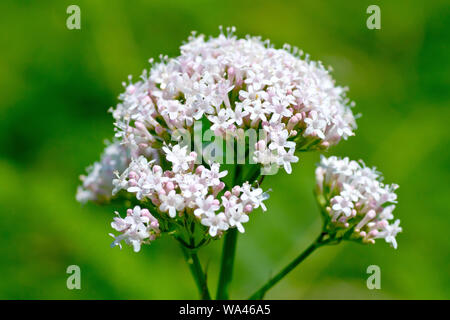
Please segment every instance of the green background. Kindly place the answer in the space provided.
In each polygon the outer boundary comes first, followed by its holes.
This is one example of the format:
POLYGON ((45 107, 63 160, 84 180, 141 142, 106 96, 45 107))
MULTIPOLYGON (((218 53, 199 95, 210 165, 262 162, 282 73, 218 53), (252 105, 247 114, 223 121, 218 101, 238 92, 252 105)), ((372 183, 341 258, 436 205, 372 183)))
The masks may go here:
MULTIPOLYGON (((167 236, 136 254, 128 247, 121 251, 109 248, 113 207, 82 206, 74 200, 78 177, 86 166, 98 159, 105 140, 113 134, 112 116, 106 110, 116 104, 122 83, 130 73, 137 77, 148 65, 147 60, 162 53, 176 57, 180 45, 193 30, 210 35, 218 35, 218 25, 236 26, 238 35, 252 34, 271 39, 279 48, 284 42, 297 46, 333 68, 337 84, 350 86, 349 97, 356 102, 355 113, 362 113, 355 136, 331 149, 329 153, 364 160, 384 173, 386 183, 399 183, 399 205, 395 212, 404 230, 398 237, 399 247, 396 251, 380 240, 373 247, 349 243, 320 249, 272 290, 266 298, 281 299, 349 298, 354 299, 450 299, 449 214, 449 159, 450 13, 448 1, 193 1, 0 1, 0 29, 2 47, 0 51, 0 299, 131 299, 169 299, 198 298, 196 289, 177 244, 167 236), (81 7, 82 30, 67 30, 66 9, 70 3, 81 7), (366 8, 375 2, 381 6, 381 30, 368 30, 366 8), (66 267, 73 264, 81 266, 81 290, 68 291, 66 267), (367 267, 374 264, 381 267, 381 291, 366 288, 367 267)), ((245 298, 311 242, 320 230, 320 216, 312 195, 315 165, 320 157, 318 153, 302 154, 291 175, 283 173, 267 178, 263 184, 272 189, 268 213, 256 212, 246 227, 247 232, 239 238, 232 298, 245 298)), ((215 292, 221 243, 217 241, 200 252, 201 261, 207 266, 211 289, 215 292)))

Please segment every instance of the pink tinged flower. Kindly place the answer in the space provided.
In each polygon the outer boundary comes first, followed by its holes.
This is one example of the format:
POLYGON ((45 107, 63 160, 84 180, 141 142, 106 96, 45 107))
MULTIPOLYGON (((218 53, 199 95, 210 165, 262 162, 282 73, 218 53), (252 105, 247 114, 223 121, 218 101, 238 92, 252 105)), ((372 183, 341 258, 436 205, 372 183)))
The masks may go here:
POLYGON ((182 181, 179 181, 179 185, 182 192, 183 197, 189 202, 194 201, 198 198, 200 198, 206 195, 208 191, 206 186, 201 183, 200 182, 197 175, 189 174, 191 175, 186 175, 184 176, 182 181))
POLYGON ((194 109, 193 118, 196 120, 200 120, 203 116, 205 114, 212 114, 215 112, 215 108, 212 106, 212 102, 210 98, 210 97, 204 95, 199 93, 198 93, 191 97, 193 98, 188 99, 187 103, 189 104, 190 103, 194 109))
POLYGON ((213 237, 217 236, 218 231, 224 231, 228 229, 229 227, 225 214, 223 212, 216 215, 206 217, 201 219, 201 223, 206 226, 209 227, 209 234, 213 237))
POLYGON ((289 133, 286 129, 279 131, 274 131, 270 133, 270 138, 271 142, 268 149, 273 150, 278 149, 278 150, 286 148, 295 150, 296 144, 292 141, 288 141, 289 135, 289 133))
POLYGON ((363 227, 376 217, 376 212, 373 210, 369 210, 371 211, 368 211, 361 221, 356 225, 355 230, 357 232, 363 227))
POLYGON ((354 186, 347 183, 343 183, 343 190, 341 193, 342 196, 354 202, 356 202, 360 199, 364 198, 357 188, 354 187, 354 186))
POLYGON ((267 193, 263 193, 263 190, 260 188, 252 188, 249 183, 244 183, 241 189, 242 193, 242 194, 240 198, 242 200, 244 207, 248 204, 252 205, 253 208, 256 208, 261 207, 263 211, 266 211, 267 209, 263 202, 264 201, 268 199, 268 197, 267 193))
MULTIPOLYGON (((243 210, 245 213, 249 213, 253 211, 253 206, 249 204, 245 205, 243 210)), ((265 206, 263 207, 265 208, 265 206)), ((263 210, 265 211, 265 209, 263 210)))
POLYGON ((397 234, 402 231, 402 228, 399 226, 400 220, 396 220, 393 224, 389 225, 386 226, 385 229, 377 234, 376 238, 384 238, 387 243, 391 243, 392 247, 395 249, 397 248, 397 244, 396 237, 397 234))
POLYGON ((249 113, 248 111, 244 110, 243 109, 243 104, 238 102, 236 105, 234 110, 230 108, 227 109, 229 119, 235 123, 239 126, 241 126, 243 122, 243 118, 247 116, 249 113))
POLYGON ((230 108, 230 103, 228 95, 229 92, 233 90, 234 86, 235 85, 229 85, 231 84, 227 81, 221 81, 217 86, 217 95, 220 99, 220 103, 218 105, 223 101, 224 105, 228 108, 230 108))
POLYGON ((254 72, 253 70, 249 69, 247 72, 247 78, 244 82, 249 85, 252 85, 254 88, 259 89, 263 88, 266 85, 270 85, 272 84, 270 80, 270 79, 267 78, 263 72, 254 72))
POLYGON ((177 144, 172 147, 172 149, 166 146, 163 147, 163 150, 166 154, 166 159, 172 163, 172 171, 174 172, 178 172, 182 170, 185 171, 189 169, 189 162, 193 161, 196 159, 189 154, 187 154, 187 146, 181 147, 181 146, 177 144))
POLYGON ((341 196, 336 196, 332 198, 331 203, 333 204, 332 207, 333 210, 338 213, 343 213, 348 217, 351 215, 353 206, 354 206, 352 202, 349 200, 341 196))
MULTIPOLYGON (((126 223, 124 219, 123 220, 120 216, 118 217, 114 217, 113 222, 111 222, 111 227, 117 231, 122 232, 126 230, 130 225, 127 223, 126 223)), ((118 212, 115 213, 118 215, 118 212)))
POLYGON ((272 116, 270 120, 272 122, 276 122, 283 118, 284 117, 291 117, 292 115, 292 110, 289 109, 289 103, 287 100, 279 98, 280 97, 274 97, 271 104, 269 104, 268 109, 272 112, 272 116))
POLYGON ((157 169, 153 168, 152 173, 147 176, 142 187, 144 189, 145 189, 148 194, 152 194, 154 192, 152 191, 159 192, 163 190, 163 186, 169 181, 169 178, 164 176, 162 170, 158 165, 157 169))
POLYGON ((194 210, 194 214, 198 217, 205 216, 213 216, 215 215, 215 211, 217 211, 220 207, 219 201, 216 199, 211 195, 206 198, 207 199, 198 198, 196 199, 196 203, 198 207, 198 208, 194 210))
POLYGON ((240 90, 239 93, 239 97, 242 102, 243 102, 244 106, 248 106, 253 100, 257 99, 257 91, 255 91, 253 86, 249 85, 251 86, 248 86, 247 91, 243 90, 240 90))
POLYGON ((161 204, 159 208, 162 212, 168 212, 168 213, 171 218, 175 218, 177 213, 177 211, 182 211, 184 208, 184 199, 181 195, 177 194, 176 194, 175 190, 171 190, 167 195, 162 195, 160 196, 161 204))
POLYGON ((210 164, 210 170, 203 170, 202 173, 202 178, 206 178, 212 186, 217 186, 219 185, 221 181, 220 179, 224 177, 228 174, 227 170, 220 172, 220 164, 218 163, 214 163, 210 164))
POLYGON ((292 173, 292 168, 291 163, 296 163, 300 160, 299 159, 298 157, 294 155, 294 149, 290 149, 287 153, 284 149, 280 149, 283 151, 278 150, 279 154, 278 155, 278 165, 282 165, 287 173, 290 174, 292 173))
POLYGON ((302 117, 299 113, 291 117, 288 122, 287 128, 289 131, 293 130, 293 129, 300 121, 302 117))
MULTIPOLYGON (((134 209, 127 209, 127 215, 124 220, 116 213, 119 217, 115 217, 111 225, 116 230, 123 233, 117 236, 110 234, 114 239, 113 244, 112 242, 111 247, 118 245, 121 249, 121 241, 123 240, 127 245, 132 245, 135 252, 139 251, 142 243, 152 240, 151 238, 150 229, 159 234, 158 224, 157 220, 153 217, 147 209, 141 209, 140 206, 135 206, 134 209), (150 225, 148 224, 152 221, 150 225)), ((155 237, 153 233, 153 240, 155 237)))
POLYGON ((381 196, 382 189, 380 189, 380 183, 376 180, 372 180, 374 181, 368 181, 368 182, 365 186, 365 194, 374 199, 375 201, 375 203, 380 200, 381 196))
POLYGON ((324 130, 325 132, 326 124, 326 120, 322 119, 319 117, 317 112, 313 110, 313 111, 310 112, 309 117, 304 119, 304 121, 307 125, 305 132, 305 136, 306 134, 308 136, 315 135, 322 139, 325 139, 324 130))
POLYGON ((337 173, 348 176, 352 176, 360 167, 359 164, 355 161, 351 160, 347 157, 343 159, 338 161, 337 160, 336 169, 337 173))
POLYGON ((395 205, 390 205, 386 207, 385 207, 380 214, 380 219, 390 220, 394 218, 394 217, 392 213, 395 208, 395 205))
POLYGON ((247 214, 246 214, 242 211, 242 207, 236 206, 231 213, 228 218, 228 222, 231 227, 235 227, 237 228, 239 232, 244 233, 245 231, 244 226, 243 228, 242 223, 245 223, 249 221, 249 218, 247 214))
POLYGON ((247 105, 243 108, 249 113, 252 123, 257 121, 258 120, 267 121, 266 114, 270 112, 266 109, 266 108, 261 102, 260 100, 254 100, 251 105, 247 105))
POLYGON ((161 113, 163 114, 161 115, 166 115, 168 116, 170 120, 175 120, 179 117, 179 113, 183 106, 182 105, 178 100, 168 100, 163 102, 165 107, 161 113))
POLYGON ((230 117, 230 112, 227 111, 227 109, 220 109, 220 110, 217 115, 212 116, 208 116, 208 119, 214 124, 212 124, 210 129, 214 131, 221 129, 226 130, 233 122, 233 121, 230 117))

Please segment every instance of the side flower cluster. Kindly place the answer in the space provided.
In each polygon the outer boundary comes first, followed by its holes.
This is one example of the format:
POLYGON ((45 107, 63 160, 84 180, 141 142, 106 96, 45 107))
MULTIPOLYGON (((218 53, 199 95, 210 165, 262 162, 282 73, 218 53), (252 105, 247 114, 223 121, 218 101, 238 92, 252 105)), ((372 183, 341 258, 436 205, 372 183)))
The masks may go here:
POLYGON ((140 250, 142 243, 149 243, 157 238, 160 234, 159 223, 157 219, 152 215, 148 209, 143 209, 139 206, 135 206, 134 209, 128 209, 127 214, 125 218, 121 218, 118 212, 115 212, 117 216, 111 224, 112 228, 121 233, 120 235, 116 236, 112 233, 110 234, 114 239, 111 247, 119 246, 121 249, 121 242, 122 240, 127 244, 132 246, 135 252, 141 251, 140 250))
POLYGON ((328 232, 339 234, 346 239, 361 241, 365 243, 374 243, 375 239, 382 238, 397 249, 396 235, 403 229, 399 226, 400 220, 390 223, 388 222, 394 218, 393 213, 397 197, 395 191, 399 186, 395 184, 386 185, 381 182, 382 176, 373 168, 366 167, 362 161, 358 162, 345 158, 341 159, 333 156, 328 158, 322 156, 320 163, 316 170, 317 193, 318 199, 324 210, 326 217, 328 232))
POLYGON ((173 147, 163 146, 165 157, 171 164, 171 170, 164 171, 162 167, 142 156, 132 161, 127 169, 113 180, 113 194, 123 189, 136 195, 137 199, 141 201, 149 200, 162 216, 167 216, 173 219, 182 218, 185 214, 192 215, 201 224, 208 227, 208 232, 212 238, 231 227, 236 227, 241 232, 245 232, 242 224, 249 220, 248 214, 258 207, 265 209, 263 202, 268 196, 259 188, 253 188, 249 183, 245 183, 241 186, 235 186, 229 191, 224 192, 225 184, 221 179, 227 175, 227 171, 220 171, 220 164, 211 162, 208 169, 202 165, 196 165, 195 160, 197 156, 195 152, 188 153, 187 146, 174 145, 173 147))
POLYGON ((128 167, 131 160, 131 154, 127 147, 116 142, 107 145, 104 151, 99 162, 95 162, 94 164, 87 168, 87 175, 80 176, 83 185, 78 187, 76 197, 77 201, 84 203, 88 201, 99 202, 99 203, 108 200, 111 196, 113 187, 112 186, 112 180, 114 177, 114 171, 119 170, 121 171, 128 167))

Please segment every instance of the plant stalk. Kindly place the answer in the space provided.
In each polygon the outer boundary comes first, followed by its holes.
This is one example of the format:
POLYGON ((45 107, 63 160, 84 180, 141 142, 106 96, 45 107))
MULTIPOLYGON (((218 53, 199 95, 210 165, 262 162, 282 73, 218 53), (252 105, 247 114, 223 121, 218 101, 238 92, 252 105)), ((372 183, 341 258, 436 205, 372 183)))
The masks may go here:
POLYGON ((189 268, 197 286, 201 299, 206 300, 212 300, 208 289, 207 284, 206 276, 201 266, 200 261, 196 252, 188 249, 181 244, 182 251, 189 268))
POLYGON ((236 228, 232 228, 226 233, 224 237, 224 242, 222 254, 220 274, 219 277, 219 281, 216 298, 221 300, 225 300, 229 299, 229 287, 231 283, 232 279, 233 270, 237 238, 238 233, 236 228))

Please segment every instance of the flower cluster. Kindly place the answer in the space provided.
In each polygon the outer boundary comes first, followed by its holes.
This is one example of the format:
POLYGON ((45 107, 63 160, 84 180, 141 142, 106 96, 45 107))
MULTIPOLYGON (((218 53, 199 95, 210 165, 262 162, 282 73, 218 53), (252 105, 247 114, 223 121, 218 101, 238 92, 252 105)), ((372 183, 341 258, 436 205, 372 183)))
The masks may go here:
POLYGON ((195 160, 197 156, 195 152, 188 153, 187 146, 181 147, 177 144, 172 147, 163 146, 165 157, 170 163, 171 170, 164 171, 161 166, 143 156, 132 160, 128 168, 113 180, 114 189, 113 194, 123 189, 130 193, 135 194, 137 199, 141 201, 150 200, 161 217, 165 214, 173 219, 180 218, 187 214, 192 216, 203 225, 208 227, 210 236, 214 237, 221 232, 235 226, 241 232, 245 232, 242 223, 249 221, 248 214, 258 207, 266 209, 263 202, 267 197, 260 188, 254 188, 247 182, 241 186, 236 185, 229 191, 224 191, 225 184, 221 179, 227 175, 227 171, 220 171, 219 163, 210 163, 209 169, 202 165, 196 165, 195 160))
POLYGON ((297 150, 325 149, 352 135, 355 124, 349 101, 345 96, 346 89, 335 85, 329 71, 319 62, 311 61, 307 55, 304 59, 298 49, 286 45, 281 49, 276 49, 267 41, 263 41, 258 37, 237 38, 232 27, 225 36, 222 32, 218 37, 207 39, 202 35, 193 34, 181 48, 181 55, 172 59, 162 56, 159 63, 153 63, 150 72, 144 71, 139 81, 124 83, 125 91, 119 97, 121 102, 111 111, 115 120, 116 137, 131 148, 142 153, 150 147, 159 148, 169 140, 174 130, 179 128, 190 129, 195 121, 206 117, 216 135, 232 135, 239 129, 263 129, 267 134, 258 141, 256 151, 250 158, 258 164, 283 166, 287 172, 291 173, 291 163, 299 161, 293 153, 297 150))
POLYGON ((319 202, 325 211, 328 231, 336 233, 340 232, 342 236, 347 239, 361 241, 365 243, 374 243, 376 238, 383 238, 395 248, 397 248, 396 235, 403 230, 399 227, 400 219, 390 224, 388 222, 394 218, 393 213, 397 197, 395 191, 399 186, 395 184, 386 185, 381 182, 381 175, 373 168, 366 167, 362 161, 358 163, 347 158, 341 159, 333 156, 328 158, 322 156, 320 163, 316 170, 317 193, 319 202))
POLYGON ((112 180, 114 176, 114 171, 118 170, 122 171, 128 166, 131 160, 131 155, 127 147, 116 142, 114 142, 106 147, 99 162, 96 162, 87 169, 88 174, 86 176, 82 175, 80 178, 82 181, 82 186, 78 186, 76 197, 77 201, 84 203, 88 201, 101 202, 105 201, 111 198, 112 190, 112 180))
MULTIPOLYGON (((124 240, 138 252, 142 243, 148 243, 165 231, 175 235, 177 226, 187 229, 188 224, 198 225, 204 233, 204 239, 219 236, 232 227, 242 232, 251 212, 260 207, 265 211, 264 202, 268 197, 259 186, 254 169, 283 167, 288 174, 292 172, 292 163, 298 162, 297 151, 323 150, 352 135, 356 126, 350 102, 346 97, 347 89, 336 85, 328 70, 319 62, 312 61, 300 51, 287 45, 279 49, 258 37, 236 38, 233 27, 218 36, 209 38, 193 33, 181 47, 181 54, 173 59, 163 55, 158 63, 150 59, 151 69, 143 72, 139 80, 123 83, 125 90, 119 97, 120 103, 110 110, 114 118, 115 141, 106 148, 100 160, 88 169, 88 175, 81 177, 83 184, 78 188, 77 200, 102 202, 121 193, 149 209, 142 209, 138 206, 128 210, 126 218, 115 217, 112 227, 122 233, 114 240, 114 246, 124 240), (256 130, 261 133, 257 139, 245 146, 245 159, 259 165, 249 168, 249 177, 242 175, 236 164, 233 182, 226 185, 224 179, 229 172, 221 171, 219 162, 205 160, 195 144, 193 152, 191 143, 171 143, 180 129, 193 134, 195 121, 200 121, 213 131, 216 137, 238 139, 243 131, 256 130)), ((399 230, 386 222, 393 207, 381 208, 385 202, 394 202, 392 188, 386 188, 379 183, 376 176, 363 176, 368 172, 376 172, 350 162, 349 169, 329 172, 333 166, 327 164, 348 161, 331 158, 323 161, 317 173, 324 172, 320 186, 321 194, 328 202, 330 220, 335 226, 354 227, 354 234, 368 242, 380 236, 395 244, 392 234, 399 230)), ((190 241, 195 243, 193 231, 188 230, 190 241)))
POLYGON ((121 218, 118 212, 115 212, 117 216, 111 224, 112 228, 122 233, 118 236, 113 235, 115 234, 110 234, 114 239, 111 247, 117 246, 118 244, 121 249, 121 241, 123 240, 127 245, 132 245, 135 252, 140 251, 141 245, 144 243, 149 243, 157 238, 160 234, 159 223, 157 219, 152 215, 148 209, 143 209, 139 206, 135 206, 134 209, 128 209, 127 214, 125 218, 121 218))

